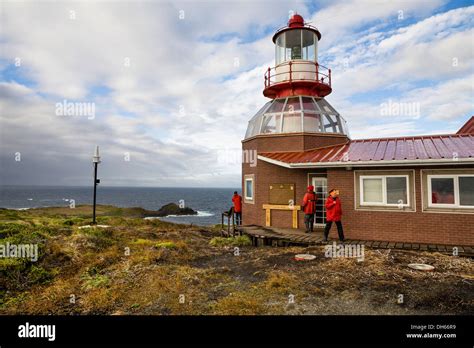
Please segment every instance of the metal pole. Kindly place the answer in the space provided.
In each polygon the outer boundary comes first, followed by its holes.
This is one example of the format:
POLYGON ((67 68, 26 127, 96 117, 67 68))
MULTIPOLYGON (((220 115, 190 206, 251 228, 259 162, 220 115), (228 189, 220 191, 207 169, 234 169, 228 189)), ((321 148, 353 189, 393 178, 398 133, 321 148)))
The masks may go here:
POLYGON ((93 204, 93 219, 92 224, 95 225, 97 224, 96 219, 96 199, 97 181, 97 168, 98 164, 96 161, 94 164, 94 185, 93 204))

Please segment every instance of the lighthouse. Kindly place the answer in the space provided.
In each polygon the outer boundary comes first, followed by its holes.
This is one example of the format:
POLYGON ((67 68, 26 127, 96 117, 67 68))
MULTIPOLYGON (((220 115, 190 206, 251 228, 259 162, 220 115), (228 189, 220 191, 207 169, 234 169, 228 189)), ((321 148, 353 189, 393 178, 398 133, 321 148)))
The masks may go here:
MULTIPOLYGON (((273 152, 303 151, 320 147, 347 143, 349 139, 345 120, 339 114, 324 98, 332 92, 332 78, 330 69, 318 62, 318 43, 322 36, 318 29, 306 23, 301 15, 295 13, 283 28, 277 30, 272 39, 275 46, 275 66, 265 70, 263 78, 264 85, 263 92, 264 96, 271 99, 250 120, 242 144, 243 148, 242 181, 244 197, 244 223, 261 225, 278 224, 289 227, 298 225, 298 219, 296 199, 299 193, 298 180, 306 182, 308 176, 302 171, 292 171, 259 161, 253 166, 245 157, 252 158, 273 152), (289 220, 286 207, 293 209, 289 220), (275 208, 268 211, 262 206, 275 208)), ((324 194, 327 190, 325 179, 321 176, 317 189, 324 194)), ((323 216, 319 220, 323 224, 323 216)))
MULTIPOLYGON (((306 23, 300 15, 295 14, 289 20, 286 26, 276 31, 273 37, 275 48, 275 65, 262 72, 263 94, 270 100, 250 119, 242 145, 243 150, 242 173, 242 231, 264 244, 315 243, 323 239, 322 232, 326 222, 326 202, 329 189, 339 189, 344 233, 348 240, 376 241, 385 246, 400 243, 431 244, 474 245, 472 229, 474 222, 474 119, 472 118, 455 134, 406 136, 365 139, 350 139, 345 120, 325 99, 332 91, 332 71, 318 61, 318 44, 322 37, 318 29, 306 23), (304 229, 304 214, 301 210, 302 198, 309 185, 313 186, 317 197, 313 233, 308 235, 298 229, 304 229), (437 226, 437 233, 425 226, 437 226), (457 227, 454 232, 450 227, 454 222, 457 227)), ((330 237, 337 237, 332 230, 330 237)))
POLYGON ((267 69, 264 75, 264 96, 271 99, 250 121, 246 132, 245 139, 261 135, 276 134, 306 133, 319 134, 327 133, 343 135, 347 134, 346 124, 344 120, 338 113, 324 98, 332 92, 331 70, 318 62, 318 43, 321 38, 321 34, 318 29, 305 23, 301 15, 295 14, 289 20, 287 25, 276 32, 273 37, 275 48, 275 66, 267 69))

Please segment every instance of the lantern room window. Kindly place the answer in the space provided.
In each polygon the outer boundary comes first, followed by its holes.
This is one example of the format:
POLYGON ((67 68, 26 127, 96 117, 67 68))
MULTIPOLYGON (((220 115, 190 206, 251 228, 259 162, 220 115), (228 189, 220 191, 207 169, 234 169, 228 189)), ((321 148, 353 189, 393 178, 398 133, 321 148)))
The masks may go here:
POLYGON ((295 29, 283 32, 275 39, 275 57, 277 65, 292 60, 304 60, 316 62, 317 60, 317 45, 318 39, 315 33, 311 30, 299 29, 295 29))
POLYGON ((317 133, 334 133, 348 135, 346 122, 326 100, 305 96, 293 96, 284 98, 275 99, 267 103, 249 122, 245 138, 249 138, 261 134, 288 133, 306 132, 317 133))

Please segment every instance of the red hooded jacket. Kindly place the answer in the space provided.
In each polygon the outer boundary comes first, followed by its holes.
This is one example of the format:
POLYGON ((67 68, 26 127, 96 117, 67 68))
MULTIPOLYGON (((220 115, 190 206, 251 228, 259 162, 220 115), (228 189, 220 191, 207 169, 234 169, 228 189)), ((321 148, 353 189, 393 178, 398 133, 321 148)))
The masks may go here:
POLYGON ((239 195, 238 194, 234 194, 232 198, 232 200, 234 207, 234 212, 239 213, 242 211, 242 197, 239 195))
POLYGON ((328 197, 325 204, 326 210, 326 221, 340 221, 341 219, 342 213, 341 202, 338 196, 335 199, 330 196, 328 196, 328 197))
POLYGON ((303 200, 303 205, 302 203, 303 209, 305 214, 314 214, 316 209, 316 202, 317 198, 316 195, 313 190, 314 189, 312 186, 308 187, 308 192, 305 193, 303 200))

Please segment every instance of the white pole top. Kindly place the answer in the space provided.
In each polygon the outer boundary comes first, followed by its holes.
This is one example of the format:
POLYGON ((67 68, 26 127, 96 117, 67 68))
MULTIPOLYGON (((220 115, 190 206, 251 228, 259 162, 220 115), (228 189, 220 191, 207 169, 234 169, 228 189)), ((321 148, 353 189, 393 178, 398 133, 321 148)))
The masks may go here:
POLYGON ((95 149, 94 155, 93 158, 93 163, 100 163, 99 148, 98 144, 95 149))

